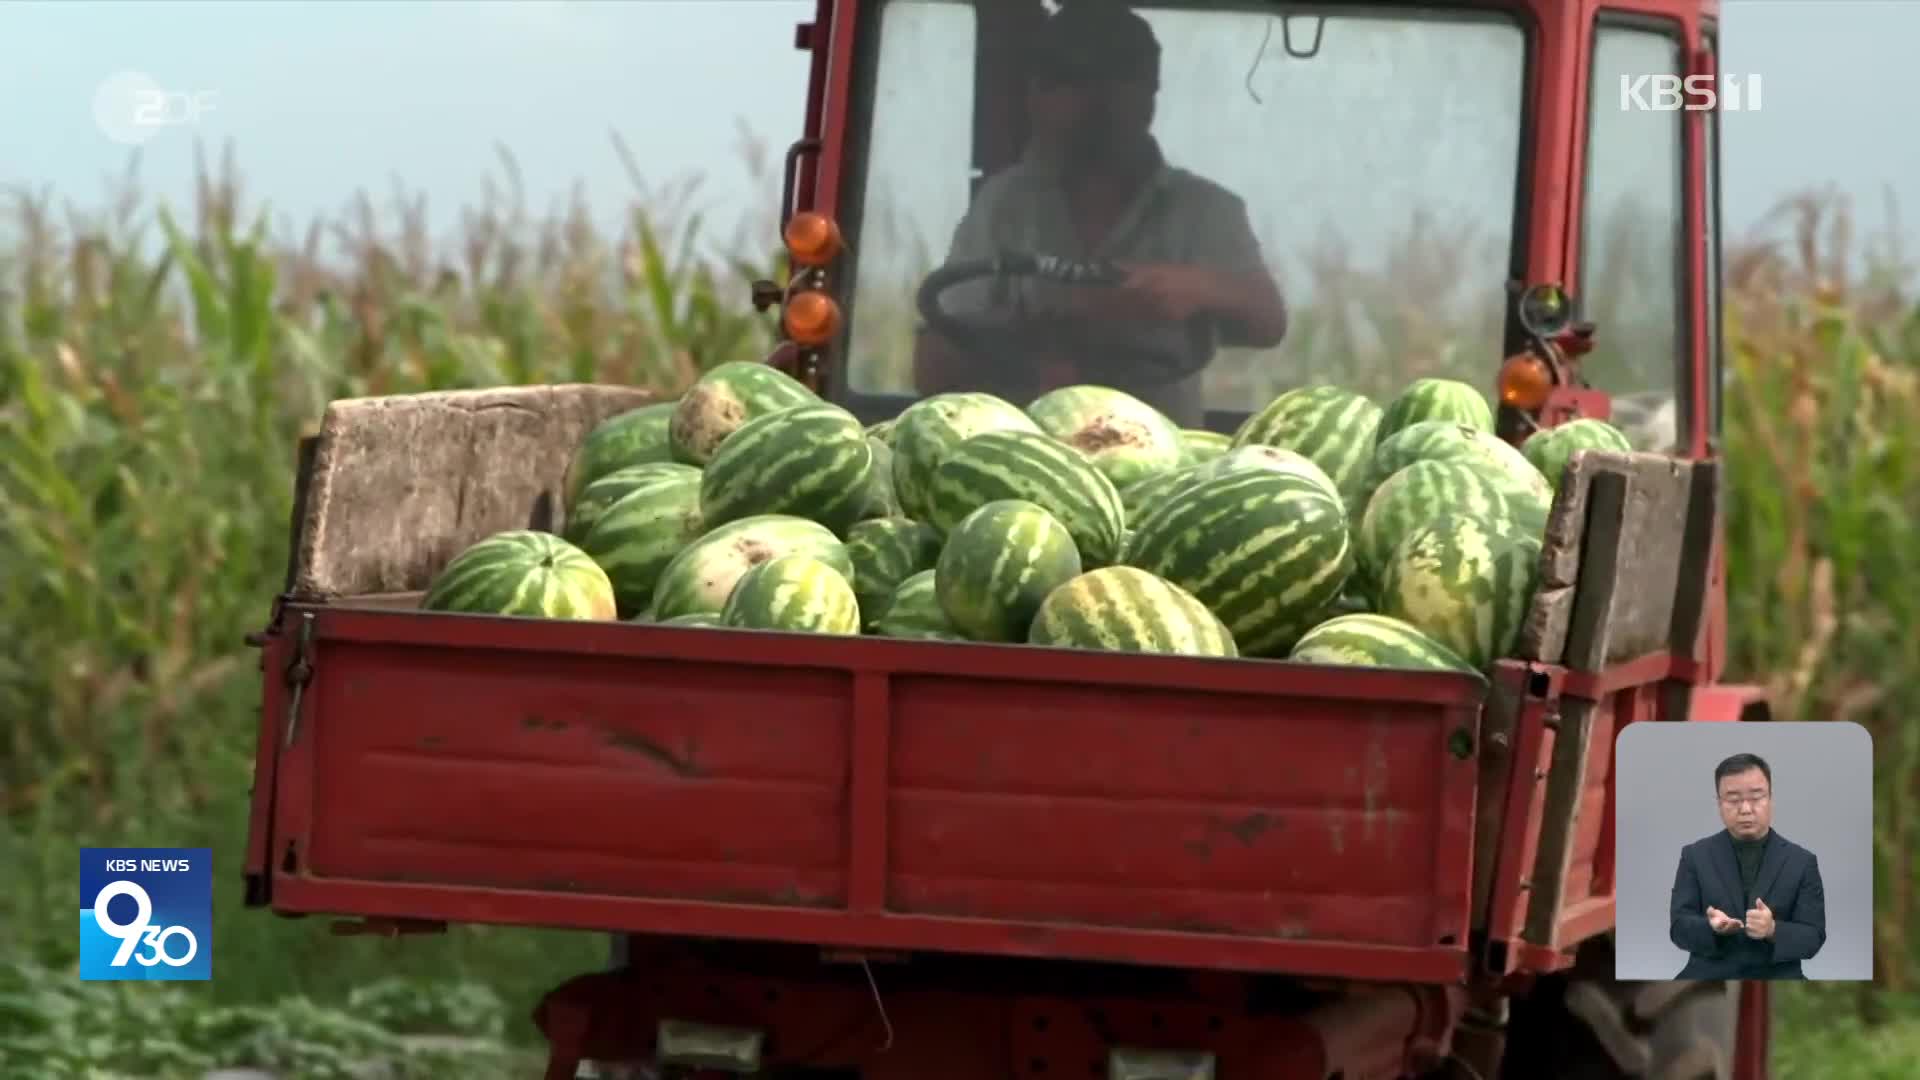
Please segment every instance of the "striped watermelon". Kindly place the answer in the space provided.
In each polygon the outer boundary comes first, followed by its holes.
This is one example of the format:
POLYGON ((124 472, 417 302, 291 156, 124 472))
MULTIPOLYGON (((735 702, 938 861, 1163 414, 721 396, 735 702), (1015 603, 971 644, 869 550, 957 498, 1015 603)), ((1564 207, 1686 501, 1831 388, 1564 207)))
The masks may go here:
POLYGON ((565 526, 561 535, 571 543, 580 544, 605 510, 636 488, 648 485, 658 477, 675 475, 693 478, 697 489, 700 472, 696 467, 674 462, 655 462, 619 469, 590 483, 566 509, 565 526))
POLYGON ((1261 469, 1299 476, 1308 481, 1338 500, 1342 500, 1342 491, 1330 476, 1312 460, 1299 452, 1261 444, 1249 444, 1232 449, 1206 465, 1202 475, 1210 477, 1248 469, 1261 469))
POLYGON ((588 432, 571 461, 564 482, 565 505, 573 507, 590 484, 614 472, 632 466, 673 460, 667 427, 678 402, 666 400, 617 414, 601 422, 588 432))
POLYGON ((865 432, 869 437, 877 440, 891 448, 893 431, 897 419, 887 419, 867 426, 865 432))
POLYGON ((420 605, 426 611, 581 620, 613 620, 616 616, 614 590, 605 572, 579 548, 550 533, 531 530, 512 530, 491 535, 458 553, 433 580, 420 605))
POLYGON ((901 516, 902 512, 893 487, 892 468, 893 453, 890 446, 879 438, 869 435, 868 443, 872 451, 872 460, 867 489, 860 514, 862 520, 896 516, 901 516))
POLYGON ((719 628, 725 626, 719 614, 707 612, 692 612, 660 621, 657 625, 705 628, 719 628))
POLYGON ((1481 520, 1453 515, 1443 515, 1409 532, 1388 559, 1377 592, 1377 611, 1416 628, 1477 669, 1485 669, 1495 661, 1510 654, 1533 593, 1535 562, 1528 549, 1481 520))
POLYGON ((794 516, 764 515, 740 519, 709 531, 680 551, 662 570, 654 594, 652 616, 657 622, 695 612, 719 613, 740 577, 753 566, 787 554, 806 554, 849 576, 853 573, 849 555, 841 539, 821 524, 794 516))
POLYGON ((1417 379, 1402 391, 1386 408, 1377 426, 1375 442, 1380 443, 1413 424, 1431 420, 1444 420, 1490 432, 1494 429, 1492 410, 1485 395, 1471 385, 1457 380, 1428 377, 1417 379))
POLYGON ((1620 453, 1632 452, 1632 447, 1625 434, 1605 421, 1591 418, 1580 418, 1532 434, 1522 443, 1521 450, 1526 458, 1557 490, 1575 453, 1589 449, 1620 453))
POLYGON ((883 606, 883 613, 873 625, 876 635, 890 638, 951 641, 959 642, 968 640, 952 623, 940 605, 936 584, 936 570, 927 570, 912 575, 903 581, 883 606))
POLYGON ((1076 384, 1049 391, 1028 405, 1026 412, 1045 433, 1083 453, 1117 488, 1177 467, 1183 462, 1185 451, 1180 428, 1153 406, 1118 389, 1076 384))
POLYGON ((855 594, 846 576, 832 566, 809 555, 789 554, 764 561, 742 574, 723 606, 720 618, 723 625, 738 628, 831 634, 859 634, 860 614, 855 594))
POLYGON ((1025 500, 1044 509, 1068 529, 1086 566, 1110 565, 1117 556, 1124 520, 1124 507, 1112 483, 1079 451, 1043 434, 1014 431, 994 431, 969 438, 951 448, 923 491, 928 510, 924 519, 944 534, 954 529, 960 521, 984 505, 1001 500, 1025 500))
POLYGON ((1197 464, 1215 459, 1231 448, 1231 436, 1204 429, 1182 429, 1181 436, 1183 451, 1183 464, 1197 464))
POLYGON ((1361 613, 1338 616, 1316 626, 1303 635, 1287 658, 1294 662, 1440 671, 1457 671, 1483 677, 1465 661, 1417 629, 1400 620, 1378 614, 1361 613))
POLYGON ((721 364, 704 373, 679 400, 670 419, 668 434, 674 460, 704 467, 725 440, 746 422, 771 412, 818 402, 818 396, 797 380, 774 367, 758 362, 736 361, 721 364))
POLYGON ((940 534, 931 526, 902 517, 868 519, 853 526, 847 536, 846 545, 853 571, 852 581, 859 601, 864 625, 870 627, 877 621, 900 584, 913 574, 934 569, 942 546, 940 534))
POLYGON ((698 470, 680 465, 684 472, 659 472, 643 480, 600 515, 580 543, 580 548, 608 574, 622 618, 647 611, 662 571, 677 554, 706 531, 700 508, 701 477, 698 470))
POLYGON ((1344 510, 1339 500, 1301 476, 1261 469, 1246 469, 1206 478, 1174 496, 1136 524, 1126 552, 1128 563, 1186 589, 1225 623, 1243 656, 1281 656, 1308 622, 1340 594, 1352 570, 1353 561, 1344 510))
POLYGON ((953 625, 973 641, 1024 642, 1036 614, 1049 592, 1082 573, 1082 561, 1069 530, 1042 507, 1032 502, 1011 499, 991 502, 971 512, 951 530, 936 565, 935 588, 940 607, 953 625))
POLYGON ((701 511, 710 528, 750 516, 779 514, 808 518, 844 535, 866 506, 873 460, 872 446, 857 418, 837 405, 819 401, 763 414, 744 423, 725 441, 704 469, 700 492, 701 511))
POLYGON ((1040 429, 1026 413, 1002 399, 985 393, 959 392, 933 395, 911 404, 897 419, 892 436, 894 492, 903 513, 918 520, 927 520, 930 508, 925 497, 935 471, 950 448, 973 436, 992 431, 1020 431, 1040 434, 1040 429))
POLYGON ((1528 521, 1536 533, 1542 529, 1555 492, 1544 476, 1519 450, 1493 433, 1448 421, 1424 421, 1408 426, 1381 443, 1374 452, 1362 496, 1368 496, 1391 475, 1418 460, 1455 461, 1485 469, 1490 479, 1500 483, 1512 506, 1516 518, 1528 521))
POLYGON ((1207 475, 1210 461, 1185 465, 1179 468, 1148 477, 1129 486, 1121 491, 1125 520, 1130 523, 1135 522, 1174 494, 1207 475))
POLYGON ((1369 502, 1358 530, 1358 570, 1370 597, 1392 552, 1413 530, 1445 513, 1478 519, 1499 528, 1512 520, 1510 505, 1500 484, 1489 476, 1486 468, 1458 461, 1418 461, 1394 473, 1377 490, 1369 502))
POLYGON ((1034 645, 1134 652, 1169 653, 1218 657, 1236 657, 1236 645, 1227 627, 1190 593, 1148 572, 1129 566, 1113 566, 1086 572, 1051 591, 1041 605, 1029 631, 1027 642, 1034 645))
POLYGON ((1247 419, 1232 439, 1235 448, 1262 445, 1293 451, 1312 461, 1333 483, 1340 494, 1351 492, 1362 480, 1383 410, 1365 396, 1340 387, 1321 385, 1287 391, 1247 419))

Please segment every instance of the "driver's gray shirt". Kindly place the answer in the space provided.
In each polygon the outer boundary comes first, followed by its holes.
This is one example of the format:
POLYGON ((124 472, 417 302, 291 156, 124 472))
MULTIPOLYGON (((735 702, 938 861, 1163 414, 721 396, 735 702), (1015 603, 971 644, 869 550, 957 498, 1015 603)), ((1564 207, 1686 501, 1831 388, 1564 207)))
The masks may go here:
MULTIPOLYGON (((1007 252, 1052 254, 1075 260, 1098 259, 1145 263, 1197 263, 1234 273, 1269 273, 1243 199, 1217 183, 1163 161, 1105 239, 1089 248, 1075 225, 1056 168, 1037 155, 1029 155, 985 182, 956 228, 948 255, 948 262, 992 257, 1007 252)), ((1084 378, 1131 392, 1153 404, 1183 427, 1200 427, 1205 420, 1204 369, 1187 378, 1159 388, 1137 387, 1098 377, 1096 364, 1082 365, 1084 378)), ((1218 341, 1197 341, 1186 324, 1139 324, 1142 342, 1185 354, 1203 348, 1210 363, 1218 341)), ((953 288, 943 304, 952 311, 981 310, 990 303, 991 281, 977 281, 953 288)), ((1023 279, 1012 283, 1027 304, 1043 298, 1046 284, 1023 279)))

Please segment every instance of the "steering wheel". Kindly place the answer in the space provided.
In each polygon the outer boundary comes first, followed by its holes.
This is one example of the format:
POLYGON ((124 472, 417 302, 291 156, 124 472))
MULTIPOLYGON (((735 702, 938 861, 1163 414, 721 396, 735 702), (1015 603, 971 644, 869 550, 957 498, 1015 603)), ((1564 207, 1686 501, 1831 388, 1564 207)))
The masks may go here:
MULTIPOLYGON (((916 306, 927 327, 984 367, 1018 377, 1038 371, 1040 358, 1031 355, 1049 338, 1060 338, 1059 315, 999 311, 983 315, 959 315, 943 308, 942 295, 956 286, 990 278, 1002 284, 1021 277, 1066 286, 1118 287, 1127 274, 1109 260, 1077 261, 1047 254, 1004 253, 996 257, 952 262, 929 273, 917 292, 916 306)), ((1190 346, 1176 351, 1155 343, 1122 339, 1083 344, 1086 351, 1098 356, 1098 373, 1087 376, 1095 381, 1152 389, 1178 382, 1200 372, 1210 361, 1210 350, 1190 346)), ((1205 329, 1203 315, 1185 325, 1190 342, 1205 329)))

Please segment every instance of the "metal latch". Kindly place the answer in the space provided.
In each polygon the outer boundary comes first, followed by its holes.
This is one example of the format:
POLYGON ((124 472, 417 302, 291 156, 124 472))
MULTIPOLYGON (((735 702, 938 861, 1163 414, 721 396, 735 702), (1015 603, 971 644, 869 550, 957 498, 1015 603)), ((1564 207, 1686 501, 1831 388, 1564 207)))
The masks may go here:
POLYGON ((284 727, 283 750, 291 747, 296 737, 304 691, 313 676, 311 652, 314 629, 314 613, 305 611, 301 616, 294 655, 285 672, 285 683, 291 690, 284 727))
POLYGON ((1202 1051, 1172 1051, 1120 1047, 1110 1050, 1107 1071, 1108 1080, 1215 1080, 1215 1055, 1202 1051))
POLYGON ((664 1019, 658 1022, 656 1041, 656 1056, 659 1063, 746 1075, 759 1073, 765 1032, 754 1029, 701 1024, 675 1019, 664 1019))

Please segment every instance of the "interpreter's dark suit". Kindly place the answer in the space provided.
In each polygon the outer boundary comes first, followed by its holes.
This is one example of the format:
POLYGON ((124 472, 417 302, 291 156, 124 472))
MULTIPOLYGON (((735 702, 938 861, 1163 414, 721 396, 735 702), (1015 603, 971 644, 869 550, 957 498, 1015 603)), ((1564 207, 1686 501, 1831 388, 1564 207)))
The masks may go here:
POLYGON ((1800 962, 1817 954, 1826 938, 1823 884, 1814 854, 1772 830, 1767 838, 1751 894, 1744 889, 1731 834, 1724 830, 1683 846, 1670 901, 1671 941, 1691 955, 1676 980, 1806 979, 1800 962), (1773 914, 1776 927, 1771 941, 1749 939, 1742 928, 1727 934, 1714 934, 1704 912, 1709 905, 1736 919, 1743 919, 1756 898, 1763 899, 1773 914))

